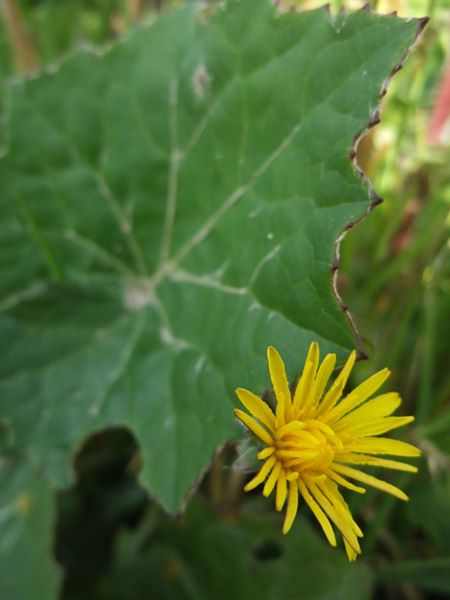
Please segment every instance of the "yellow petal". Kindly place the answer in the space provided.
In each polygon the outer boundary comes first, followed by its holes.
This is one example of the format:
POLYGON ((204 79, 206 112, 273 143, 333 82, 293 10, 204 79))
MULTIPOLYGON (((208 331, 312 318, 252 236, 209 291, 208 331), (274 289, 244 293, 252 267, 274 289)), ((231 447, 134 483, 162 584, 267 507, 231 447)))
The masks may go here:
POLYGON ((285 435, 293 432, 297 432, 306 428, 306 423, 297 420, 293 420, 276 429, 275 438, 280 439, 285 435))
POLYGON ((313 395, 313 402, 315 403, 319 401, 323 393, 327 383, 334 369, 336 361, 336 354, 328 354, 324 359, 319 369, 316 377, 314 383, 312 397, 313 395))
POLYGON ((284 505, 287 495, 287 491, 286 474, 283 468, 280 472, 277 483, 276 494, 276 503, 275 503, 277 511, 281 511, 284 505))
POLYGON ((349 562, 354 562, 356 559, 358 555, 348 543, 344 537, 344 544, 346 552, 349 562))
POLYGON ((295 390, 293 403, 294 411, 294 417, 298 416, 302 408, 311 388, 312 382, 312 377, 313 363, 310 361, 306 361, 302 374, 298 382, 295 390))
POLYGON ((276 414, 283 424, 290 415, 291 399, 291 395, 283 361, 281 357, 275 348, 270 345, 267 350, 267 357, 270 375, 277 402, 276 414))
POLYGON ((287 507, 284 521, 282 530, 283 534, 287 534, 291 528, 298 510, 298 487, 296 481, 289 481, 289 491, 287 507))
POLYGON ((266 461, 261 468, 257 475, 245 485, 244 490, 246 492, 250 491, 255 488, 259 485, 264 481, 275 464, 276 460, 274 456, 270 456, 266 461))
POLYGON ((336 526, 355 552, 360 554, 361 550, 357 537, 352 527, 353 521, 351 517, 344 518, 340 515, 338 513, 329 500, 320 489, 317 484, 309 480, 307 486, 313 497, 329 518, 336 526))
POLYGON ((348 453, 340 453, 336 458, 337 461, 343 463, 368 465, 378 467, 389 468, 406 472, 416 473, 419 470, 415 466, 405 463, 393 460, 379 458, 377 457, 347 452, 348 453))
POLYGON ((341 396, 356 359, 356 351, 352 351, 349 356, 344 366, 320 404, 319 409, 319 414, 323 414, 332 409, 341 396))
POLYGON ((305 451, 305 454, 302 454, 301 458, 295 458, 283 460, 285 468, 289 468, 294 467, 300 465, 304 468, 308 468, 308 464, 306 461, 310 460, 313 465, 317 458, 317 452, 305 451))
POLYGON ((325 474, 338 484, 346 488, 361 494, 366 492, 365 488, 359 487, 348 481, 330 469, 326 469, 325 474))
POLYGON ((273 443, 273 440, 269 433, 258 423, 250 416, 246 413, 238 409, 234 409, 234 413, 237 418, 256 436, 263 442, 270 447, 273 443))
MULTIPOLYGON (((301 450, 278 450, 277 448, 277 456, 281 459, 299 458, 303 455, 302 454, 301 450)), ((316 451, 314 454, 317 455, 316 451)))
POLYGON ((314 435, 310 432, 305 430, 301 430, 303 431, 298 432, 296 437, 299 442, 304 444, 305 440, 307 446, 318 447, 321 445, 319 439, 314 435))
POLYGON ((309 507, 320 524, 330 545, 336 546, 336 538, 332 527, 328 519, 322 510, 317 503, 313 498, 307 489, 303 481, 299 478, 298 483, 299 490, 309 507))
POLYGON ((389 369, 385 368, 374 374, 358 386, 351 392, 330 412, 325 415, 327 422, 334 422, 341 418, 341 417, 361 404, 377 391, 390 375, 389 369))
POLYGON ((357 425, 379 418, 388 416, 398 408, 402 400, 397 392, 389 392, 366 402, 364 405, 352 411, 338 421, 334 427, 335 432, 346 430, 356 424, 357 425))
POLYGON ((277 482, 282 466, 280 462, 277 462, 274 467, 270 475, 266 481, 263 490, 263 494, 266 498, 271 494, 277 482))
POLYGON ((421 452, 417 447, 403 441, 389 438, 377 437, 365 437, 350 443, 351 442, 345 444, 345 450, 371 454, 387 454, 396 456, 415 457, 420 456, 421 452))
POLYGON ((385 417, 364 423, 359 424, 345 430, 345 433, 357 437, 375 436, 382 434, 410 423, 414 421, 414 416, 398 417, 385 417))
POLYGON ((292 451, 286 450, 281 450, 277 451, 277 455, 281 458, 289 460, 300 459, 301 461, 305 461, 311 459, 317 459, 318 453, 318 449, 301 449, 300 451, 296 450, 292 451))
POLYGON ((242 388, 238 388, 236 391, 237 396, 241 402, 250 413, 270 429, 272 430, 275 425, 275 416, 269 405, 260 398, 251 392, 242 388))
POLYGON ((324 423, 320 421, 312 419, 308 420, 308 426, 311 427, 315 428, 321 431, 322 431, 329 436, 333 437, 335 433, 333 429, 324 423))
POLYGON ((310 410, 314 403, 314 384, 316 377, 320 353, 317 342, 312 342, 309 349, 308 354, 306 358, 304 371, 300 380, 298 383, 294 397, 294 405, 300 414, 304 415, 310 410), (308 365, 312 365, 309 368, 308 365))
POLYGON ((327 478, 324 481, 318 482, 317 486, 329 500, 336 511, 340 516, 348 522, 351 528, 358 537, 363 537, 363 533, 358 525, 354 520, 352 514, 339 489, 335 482, 327 478))
POLYGON ((271 447, 267 447, 257 453, 257 457, 260 461, 261 460, 265 459, 272 455, 275 451, 275 449, 272 445, 271 447))
POLYGON ((319 362, 320 352, 317 342, 313 341, 310 345, 307 356, 305 362, 312 362, 313 366, 313 378, 315 378, 319 362))
POLYGON ((395 486, 384 481, 353 468, 335 463, 333 465, 333 469, 338 472, 351 478, 386 492, 402 500, 408 500, 408 496, 401 490, 395 486))

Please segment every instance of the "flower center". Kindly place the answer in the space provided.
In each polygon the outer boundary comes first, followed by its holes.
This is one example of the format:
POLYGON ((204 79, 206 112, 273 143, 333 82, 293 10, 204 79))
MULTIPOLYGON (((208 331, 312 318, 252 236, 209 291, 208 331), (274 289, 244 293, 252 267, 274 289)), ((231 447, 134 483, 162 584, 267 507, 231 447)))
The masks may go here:
POLYGON ((278 428, 275 434, 276 457, 282 464, 285 470, 289 472, 298 472, 311 471, 320 473, 324 471, 334 459, 335 451, 342 448, 342 442, 332 429, 327 425, 317 420, 310 419, 303 421, 294 420, 278 428))

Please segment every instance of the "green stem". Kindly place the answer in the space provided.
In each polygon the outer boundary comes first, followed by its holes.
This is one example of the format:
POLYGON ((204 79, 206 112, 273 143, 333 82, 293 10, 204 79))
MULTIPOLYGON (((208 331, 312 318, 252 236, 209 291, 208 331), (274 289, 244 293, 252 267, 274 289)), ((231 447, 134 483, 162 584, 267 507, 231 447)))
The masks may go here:
POLYGON ((423 331, 422 339, 423 346, 420 364, 419 383, 418 397, 416 415, 418 423, 425 423, 434 409, 434 402, 432 388, 434 373, 435 339, 437 320, 435 306, 435 293, 433 285, 426 287, 424 298, 423 331))
POLYGON ((214 458, 211 466, 210 475, 210 497, 212 506, 216 512, 220 512, 223 505, 223 479, 224 457, 223 449, 219 449, 214 458))

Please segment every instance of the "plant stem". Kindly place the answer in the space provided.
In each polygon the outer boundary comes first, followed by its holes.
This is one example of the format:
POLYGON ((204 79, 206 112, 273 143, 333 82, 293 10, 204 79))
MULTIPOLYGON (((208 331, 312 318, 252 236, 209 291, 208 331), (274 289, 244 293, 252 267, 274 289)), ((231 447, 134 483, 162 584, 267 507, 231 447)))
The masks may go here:
POLYGON ((25 74, 31 74, 37 69, 38 63, 38 56, 35 45, 30 34, 26 26, 25 21, 20 9, 15 0, 3 0, 2 5, 2 11, 5 28, 9 37, 14 57, 19 71, 25 74))
POLYGON ((212 506, 216 512, 220 512, 223 505, 223 475, 224 459, 223 448, 217 451, 212 463, 210 473, 210 497, 212 506))

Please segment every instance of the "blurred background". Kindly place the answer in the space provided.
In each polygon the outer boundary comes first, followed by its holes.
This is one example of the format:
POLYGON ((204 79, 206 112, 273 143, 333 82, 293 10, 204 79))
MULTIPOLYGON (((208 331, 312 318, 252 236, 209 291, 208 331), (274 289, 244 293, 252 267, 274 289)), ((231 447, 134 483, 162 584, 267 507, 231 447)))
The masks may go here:
MULTIPOLYGON (((355 369, 353 385, 385 365, 394 372, 389 386, 403 395, 405 413, 417 415, 411 438, 424 452, 419 476, 404 474, 392 479, 412 497, 407 506, 374 490, 361 497, 347 497, 365 533, 362 559, 350 567, 341 552, 327 549, 316 526, 309 526, 306 512, 299 517, 305 522, 286 539, 279 534, 279 516, 273 514, 272 504, 255 496, 244 497, 241 491, 246 474, 235 467, 236 449, 227 447, 221 451, 195 494, 185 515, 173 520, 162 514, 138 484, 139 452, 133 439, 125 430, 111 430, 88 440, 76 461, 77 485, 59 494, 59 514, 54 543, 55 556, 65 569, 63 599, 224 598, 343 598, 385 598, 414 600, 450 597, 450 240, 450 0, 373 0, 369 7, 381 13, 397 12, 400 17, 432 17, 415 50, 392 83, 381 107, 381 123, 366 134, 357 147, 357 160, 384 201, 343 240, 339 288, 353 315, 369 357, 355 369)), ((106 45, 183 0, 2 0, 0 39, 0 110, 3 115, 3 90, 10 77, 33 73, 56 63, 82 44, 106 45)), ((310 9, 323 5, 319 0, 282 0, 284 8, 310 9)), ((331 10, 360 9, 362 1, 331 1, 331 10)))

